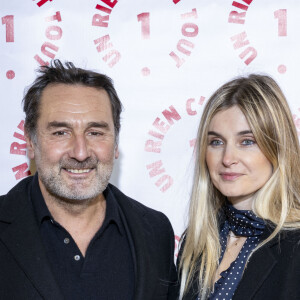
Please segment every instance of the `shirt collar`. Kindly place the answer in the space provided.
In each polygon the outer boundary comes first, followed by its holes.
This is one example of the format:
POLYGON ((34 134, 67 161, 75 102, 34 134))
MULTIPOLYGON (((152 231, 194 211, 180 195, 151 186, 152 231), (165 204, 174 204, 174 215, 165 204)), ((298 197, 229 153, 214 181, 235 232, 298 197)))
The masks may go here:
POLYGON ((36 173, 33 177, 33 179, 31 183, 30 193, 31 199, 34 209, 39 226, 43 223, 44 220, 49 219, 53 219, 51 214, 45 202, 42 194, 40 188, 38 178, 38 174, 36 173))
MULTIPOLYGON (((34 209, 39 226, 46 220, 53 219, 53 218, 46 204, 44 199, 39 185, 38 174, 36 173, 33 178, 31 185, 30 192, 31 199, 34 209)), ((124 233, 124 227, 120 215, 120 210, 119 206, 115 197, 108 187, 103 193, 106 200, 106 211, 105 218, 102 225, 100 229, 101 231, 105 230, 107 226, 111 223, 115 223, 117 226, 120 234, 123 235, 124 233)))
POLYGON ((108 186, 104 191, 103 193, 104 197, 106 200, 106 213, 104 221, 102 225, 103 229, 111 223, 115 223, 117 226, 120 234, 124 236, 125 230, 121 219, 120 212, 120 208, 117 201, 115 197, 109 188, 108 186))

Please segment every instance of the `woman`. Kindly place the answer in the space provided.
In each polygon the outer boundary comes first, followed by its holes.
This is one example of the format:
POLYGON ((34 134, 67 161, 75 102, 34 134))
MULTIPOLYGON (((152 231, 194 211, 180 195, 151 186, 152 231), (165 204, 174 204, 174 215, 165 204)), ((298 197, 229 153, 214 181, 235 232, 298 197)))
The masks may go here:
POLYGON ((198 132, 196 154, 196 163, 190 206, 188 227, 184 235, 178 264, 181 284, 180 299, 188 300, 207 299, 300 299, 300 154, 297 134, 287 102, 280 88, 271 77, 259 75, 252 75, 230 81, 217 90, 208 101, 204 109, 198 132))

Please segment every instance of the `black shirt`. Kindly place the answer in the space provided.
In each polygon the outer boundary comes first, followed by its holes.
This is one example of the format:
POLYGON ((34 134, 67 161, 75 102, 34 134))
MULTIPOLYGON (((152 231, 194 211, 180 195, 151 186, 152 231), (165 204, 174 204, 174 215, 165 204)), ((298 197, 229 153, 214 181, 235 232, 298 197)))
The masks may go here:
POLYGON ((108 300, 133 299, 134 293, 134 265, 130 245, 122 219, 120 209, 117 202, 112 193, 104 191, 104 195, 106 199, 106 213, 105 218, 101 227, 91 241, 87 249, 85 257, 83 257, 77 245, 69 233, 58 223, 52 217, 46 205, 39 186, 37 174, 35 175, 31 186, 31 197, 39 227, 42 240, 54 275, 60 287, 65 299, 75 300, 78 299, 102 299, 108 300))

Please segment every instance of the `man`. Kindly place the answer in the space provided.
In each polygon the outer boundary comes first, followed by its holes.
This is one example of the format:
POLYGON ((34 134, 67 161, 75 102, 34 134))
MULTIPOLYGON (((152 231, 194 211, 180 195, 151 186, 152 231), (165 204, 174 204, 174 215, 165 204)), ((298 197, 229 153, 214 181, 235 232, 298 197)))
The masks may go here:
POLYGON ((167 218, 161 213, 148 208, 126 196, 114 186, 108 183, 112 172, 114 159, 118 157, 118 137, 120 126, 121 103, 110 79, 104 75, 77 68, 71 63, 63 64, 57 59, 51 66, 41 68, 39 75, 24 97, 25 125, 25 133, 29 158, 35 160, 37 174, 20 182, 6 195, 0 197, 0 299, 127 299, 175 299, 177 277, 173 261, 174 237, 172 228, 167 218))

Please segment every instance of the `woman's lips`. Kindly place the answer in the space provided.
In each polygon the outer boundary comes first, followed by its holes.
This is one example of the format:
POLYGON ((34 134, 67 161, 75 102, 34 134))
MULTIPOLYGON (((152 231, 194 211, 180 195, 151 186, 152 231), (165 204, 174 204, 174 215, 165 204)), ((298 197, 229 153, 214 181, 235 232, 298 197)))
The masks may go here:
POLYGON ((228 181, 233 181, 237 179, 243 175, 242 173, 233 173, 223 172, 225 173, 220 173, 221 176, 223 180, 228 181))

